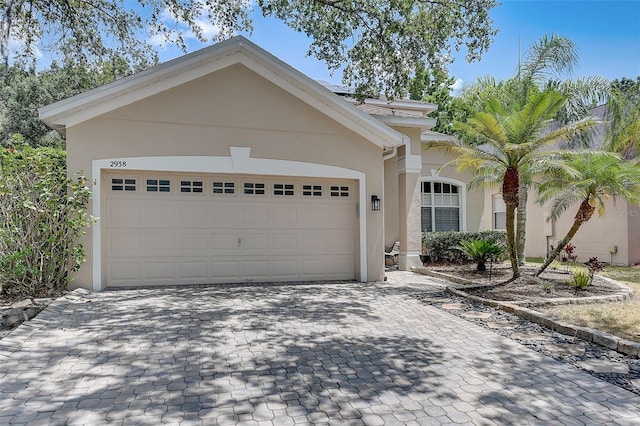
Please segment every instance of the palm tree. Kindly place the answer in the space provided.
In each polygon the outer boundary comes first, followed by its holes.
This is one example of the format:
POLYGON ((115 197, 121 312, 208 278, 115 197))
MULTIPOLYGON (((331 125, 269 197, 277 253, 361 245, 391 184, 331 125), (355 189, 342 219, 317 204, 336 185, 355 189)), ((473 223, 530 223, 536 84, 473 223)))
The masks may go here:
POLYGON ((549 124, 555 117, 566 101, 566 97, 552 89, 539 92, 535 91, 529 94, 526 103, 520 108, 514 108, 512 104, 504 105, 500 97, 489 97, 486 101, 483 110, 474 114, 464 123, 456 122, 453 127, 467 136, 461 140, 431 142, 427 148, 438 147, 456 154, 456 158, 443 166, 456 165, 460 171, 469 168, 493 168, 500 171, 502 194, 506 207, 507 248, 513 272, 512 279, 520 277, 520 273, 515 236, 515 211, 520 201, 520 171, 541 163, 554 164, 554 168, 561 168, 563 163, 554 161, 559 154, 551 148, 582 135, 596 123, 590 119, 584 119, 549 131, 549 124), (480 144, 469 143, 464 140, 476 141, 480 144))
POLYGON ((549 220, 557 220, 569 207, 579 204, 573 224, 566 235, 554 249, 534 276, 540 275, 553 261, 571 240, 583 224, 590 220, 596 211, 601 217, 605 212, 605 201, 610 198, 621 197, 632 203, 640 203, 640 165, 638 161, 623 160, 618 154, 601 151, 570 152, 567 164, 572 173, 551 173, 540 184, 538 190, 538 203, 543 204, 552 200, 551 211, 549 220))
MULTIPOLYGON (((604 78, 592 77, 574 80, 561 78, 571 73, 578 60, 576 45, 569 39, 553 34, 544 36, 530 47, 519 64, 516 76, 504 81, 496 82, 492 77, 484 77, 464 90, 462 96, 474 109, 479 110, 483 107, 483 99, 494 96, 500 98, 502 103, 512 103, 515 108, 522 107, 533 92, 552 87, 566 97, 565 103, 555 117, 559 126, 590 116, 589 109, 607 98, 610 85, 604 78)), ((525 232, 526 228, 528 193, 533 179, 526 169, 520 169, 519 203, 517 209, 516 241, 519 265, 524 265, 524 253, 526 238, 525 232)), ((486 176, 476 172, 477 179, 474 183, 484 187, 500 185, 502 173, 485 169, 486 176)), ((570 141, 573 145, 576 141, 570 141)))
POLYGON ((637 81, 629 83, 626 90, 622 87, 624 83, 613 83, 613 88, 611 97, 608 105, 607 112, 611 121, 605 144, 606 149, 621 153, 623 158, 629 158, 640 157, 640 76, 637 81))

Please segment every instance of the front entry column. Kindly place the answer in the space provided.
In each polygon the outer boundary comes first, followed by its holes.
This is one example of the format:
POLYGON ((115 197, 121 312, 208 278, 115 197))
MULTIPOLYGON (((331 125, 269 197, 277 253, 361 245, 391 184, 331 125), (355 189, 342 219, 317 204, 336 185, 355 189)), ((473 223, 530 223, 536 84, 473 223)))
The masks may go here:
POLYGON ((422 242, 421 241, 421 209, 420 172, 404 170, 398 174, 399 204, 399 270, 409 270, 415 266, 423 266, 420 258, 422 242))

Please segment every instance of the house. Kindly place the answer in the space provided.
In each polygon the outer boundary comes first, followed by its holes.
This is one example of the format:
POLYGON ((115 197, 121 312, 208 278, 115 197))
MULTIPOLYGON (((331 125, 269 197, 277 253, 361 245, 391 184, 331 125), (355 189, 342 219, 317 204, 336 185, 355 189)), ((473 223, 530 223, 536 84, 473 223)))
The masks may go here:
POLYGON ((425 141, 447 136, 430 131, 436 121, 426 116, 437 106, 418 101, 370 99, 359 103, 343 88, 315 82, 243 37, 239 36, 40 109, 40 119, 66 136, 69 173, 81 171, 92 181, 93 199, 88 210, 99 219, 83 239, 87 261, 74 276, 74 285, 95 290, 111 287, 249 282, 339 280, 378 281, 384 279, 384 247, 399 241, 399 269, 420 265, 421 230, 474 230, 495 227, 488 194, 467 189, 472 173, 439 168, 450 159, 446 153, 424 149, 425 141))
POLYGON ((93 184, 93 199, 88 211, 100 219, 84 238, 87 261, 74 277, 74 285, 99 290, 108 287, 240 282, 341 280, 378 281, 384 278, 384 248, 387 238, 401 239, 401 263, 404 268, 419 262, 419 219, 410 224, 400 218, 416 213, 412 203, 421 168, 420 134, 434 124, 426 115, 436 106, 417 102, 370 100, 360 108, 312 80, 244 38, 236 37, 41 109, 40 116, 46 124, 66 135, 69 172, 83 171, 93 184), (385 237, 385 224, 394 221, 394 235, 385 237), (385 158, 393 158, 394 167, 385 166, 385 158))

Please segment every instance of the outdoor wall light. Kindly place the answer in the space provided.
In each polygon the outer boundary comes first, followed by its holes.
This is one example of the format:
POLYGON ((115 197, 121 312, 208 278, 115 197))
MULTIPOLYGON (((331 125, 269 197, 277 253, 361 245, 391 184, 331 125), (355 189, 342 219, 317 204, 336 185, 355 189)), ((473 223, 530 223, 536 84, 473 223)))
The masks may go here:
POLYGON ((380 198, 376 195, 372 195, 371 198, 371 203, 372 211, 380 211, 381 206, 381 202, 380 198))

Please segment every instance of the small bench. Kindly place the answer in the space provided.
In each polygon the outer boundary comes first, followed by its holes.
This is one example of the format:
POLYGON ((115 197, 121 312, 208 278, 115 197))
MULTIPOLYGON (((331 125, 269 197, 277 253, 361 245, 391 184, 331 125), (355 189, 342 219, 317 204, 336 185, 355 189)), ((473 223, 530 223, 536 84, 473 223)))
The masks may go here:
POLYGON ((399 245, 399 241, 396 241, 394 244, 388 247, 385 247, 385 267, 398 267, 399 245))

